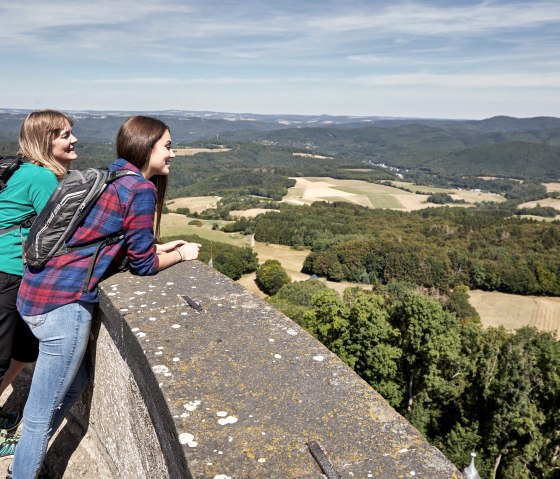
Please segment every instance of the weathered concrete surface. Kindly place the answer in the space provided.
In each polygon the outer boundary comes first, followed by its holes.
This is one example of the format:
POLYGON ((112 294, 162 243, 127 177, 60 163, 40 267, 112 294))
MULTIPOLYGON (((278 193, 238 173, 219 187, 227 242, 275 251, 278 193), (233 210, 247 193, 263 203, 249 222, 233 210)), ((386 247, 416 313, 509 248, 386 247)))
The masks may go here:
MULTIPOLYGON (((154 277, 134 277, 124 272, 104 282, 102 305, 103 321, 138 384, 139 393, 146 402, 167 462, 170 477, 187 477, 187 471, 178 476, 183 465, 175 447, 180 444, 188 463, 188 469, 193 478, 324 478, 306 445, 310 440, 319 442, 342 478, 458 478, 462 476, 440 452, 431 446, 373 390, 333 354, 291 321, 235 283, 199 262, 189 262, 167 270, 154 277), (198 313, 182 298, 185 294, 200 302, 204 310, 198 313), (172 417, 170 422, 165 403, 172 417)), ((96 372, 96 385, 101 377, 96 372)))
MULTIPOLYGON (((47 458, 54 477, 91 479, 104 478, 318 479, 325 477, 306 445, 313 440, 320 444, 341 478, 463 478, 452 464, 349 368, 301 328, 237 284, 199 262, 186 262, 151 277, 137 277, 124 273, 111 277, 102 284, 101 305, 93 331, 89 353, 94 367, 92 384, 70 413, 69 421, 52 442, 47 458), (186 303, 185 294, 200 302, 204 309, 200 313, 186 303)), ((9 403, 17 402, 17 395, 11 395, 9 403)))

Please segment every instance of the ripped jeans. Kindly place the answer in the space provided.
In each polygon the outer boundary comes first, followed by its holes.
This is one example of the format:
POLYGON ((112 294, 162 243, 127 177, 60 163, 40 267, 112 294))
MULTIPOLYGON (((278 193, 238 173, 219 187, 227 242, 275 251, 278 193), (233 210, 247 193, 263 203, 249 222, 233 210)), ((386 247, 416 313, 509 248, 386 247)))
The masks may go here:
POLYGON ((89 377, 87 365, 84 357, 89 338, 94 303, 74 302, 44 314, 23 317, 39 341, 39 354, 34 372, 29 396, 24 409, 22 434, 15 451, 15 455, 12 467, 13 479, 29 479, 37 476, 45 456, 49 440, 60 425, 69 409, 79 396, 87 383, 89 377))

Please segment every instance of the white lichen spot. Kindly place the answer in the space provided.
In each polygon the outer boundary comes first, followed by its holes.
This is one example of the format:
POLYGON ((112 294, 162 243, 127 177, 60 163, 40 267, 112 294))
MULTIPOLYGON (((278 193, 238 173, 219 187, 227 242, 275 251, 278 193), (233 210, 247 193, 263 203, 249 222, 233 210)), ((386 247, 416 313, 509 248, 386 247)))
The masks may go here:
POLYGON ((126 308, 123 308, 119 309, 119 312, 126 312, 129 310, 126 308))
POLYGON ((410 476, 415 476, 416 475, 415 471, 410 471, 410 476))
POLYGON ((168 377, 173 375, 171 374, 173 373, 168 372, 163 374, 165 375, 164 376, 168 377))
POLYGON ((179 435, 179 440, 180 444, 184 445, 186 444, 190 447, 195 447, 199 444, 195 441, 194 442, 194 437, 192 434, 188 433, 183 433, 179 435))
POLYGON ((148 320, 151 321, 156 321, 157 318, 155 317, 149 317, 148 320))
POLYGON ((174 324, 171 326, 173 329, 177 329, 180 328, 180 325, 178 324, 174 324))
POLYGON ((268 341, 272 343, 276 341, 272 338, 269 338, 268 341))
POLYGON ((196 286, 191 286, 191 289, 196 289, 196 286))
POLYGON ((158 355, 157 356, 164 354, 160 351, 158 351, 154 353, 156 354, 154 355, 158 355))
POLYGON ((233 442, 233 436, 228 436, 228 442, 231 442, 229 443, 233 442))
POLYGON ((405 453, 409 451, 407 448, 404 448, 400 450, 399 449, 399 453, 405 453))
POLYGON ((219 474, 215 476, 214 475, 213 479, 231 479, 231 477, 224 474, 219 474))
POLYGON ((160 347, 159 345, 158 350, 162 350, 165 348, 161 346, 160 347))
POLYGON ((143 295, 147 293, 144 291, 137 291, 132 294, 139 295, 143 295))
POLYGON ((168 367, 164 365, 157 365, 152 367, 152 371, 156 374, 160 373, 164 373, 168 372, 168 367))
POLYGON ((173 357, 173 362, 177 362, 181 360, 180 359, 179 357, 173 357))
POLYGON ((217 416, 221 417, 225 417, 229 414, 225 411, 220 411, 216 413, 217 416))
POLYGON ((181 312, 182 317, 183 316, 187 316, 189 314, 186 312, 181 312))
POLYGON ((222 305, 222 303, 218 303, 217 306, 221 307, 222 305))
POLYGON ((324 357, 321 355, 317 355, 313 357, 313 360, 318 361, 320 362, 324 360, 324 357))
POLYGON ((132 328, 131 331, 134 332, 139 331, 139 328, 132 328))
POLYGON ((140 307, 143 308, 147 307, 147 305, 145 304, 141 304, 140 307))
POLYGON ((218 422, 220 425, 233 424, 237 422, 238 420, 239 419, 233 416, 227 416, 226 418, 222 418, 218 420, 218 422))
POLYGON ((201 401, 200 400, 197 400, 184 404, 184 408, 188 410, 187 411, 191 412, 197 409, 197 408, 201 403, 201 401))
POLYGON ((259 458, 258 461, 259 463, 263 463, 267 461, 266 460, 265 458, 259 458))
POLYGON ((108 293, 107 292, 107 296, 116 296, 116 293, 112 292, 108 293))
POLYGON ((283 358, 282 357, 280 354, 276 354, 275 353, 274 358, 279 359, 283 358))
POLYGON ((139 332, 135 335, 140 338, 147 336, 146 335, 146 333, 144 332, 139 332))
POLYGON ((294 329, 291 328, 286 331, 287 333, 288 334, 294 336, 298 334, 294 329))
POLYGON ((166 285, 174 285, 174 282, 167 282, 166 285))
POLYGON ((168 294, 166 293, 161 293, 162 296, 166 296, 168 294))

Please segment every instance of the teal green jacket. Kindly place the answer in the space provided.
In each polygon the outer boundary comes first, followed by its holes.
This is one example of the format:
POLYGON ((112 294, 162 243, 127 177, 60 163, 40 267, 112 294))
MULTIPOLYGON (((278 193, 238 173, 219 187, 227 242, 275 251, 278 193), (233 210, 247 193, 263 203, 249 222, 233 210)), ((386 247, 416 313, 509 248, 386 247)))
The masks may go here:
MULTIPOLYGON (((58 180, 55 174, 47 168, 29 163, 23 163, 14 173, 9 180, 5 189, 0 192, 0 229, 22 222, 41 211, 58 184, 58 180)), ((22 240, 19 228, 0 235, 0 271, 11 274, 22 276, 23 272, 22 249, 22 240)), ((24 239, 28 236, 29 228, 22 228, 21 232, 24 239)))

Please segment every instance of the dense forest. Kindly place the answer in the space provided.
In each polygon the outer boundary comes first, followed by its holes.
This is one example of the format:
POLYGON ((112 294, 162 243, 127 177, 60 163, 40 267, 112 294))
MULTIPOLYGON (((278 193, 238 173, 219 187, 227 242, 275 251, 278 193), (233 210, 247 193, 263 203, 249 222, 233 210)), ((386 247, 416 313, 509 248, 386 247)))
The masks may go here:
POLYGON ((518 294, 560 295, 560 226, 556 223, 547 223, 513 217, 505 210, 489 206, 480 209, 452 207, 431 208, 409 213, 385 210, 375 210, 343 202, 330 203, 318 202, 308 206, 279 205, 279 211, 262 214, 251 220, 244 219, 228 227, 228 231, 239 229, 254 233, 257 241, 299 247, 309 247, 312 251, 305 262, 303 271, 335 281, 349 281, 373 284, 387 284, 394 281, 407 281, 426 287, 448 291, 459 285, 518 294))
POLYGON ((470 450, 477 453, 477 469, 483 479, 554 479, 560 477, 560 343, 550 334, 526 327, 511 334, 502 329, 482 328, 477 314, 469 304, 467 287, 457 287, 448 295, 428 294, 410 283, 395 282, 369 290, 347 288, 342 298, 319 281, 310 280, 282 286, 269 301, 305 328, 334 352, 379 392, 453 462, 461 469, 468 464, 470 450))

